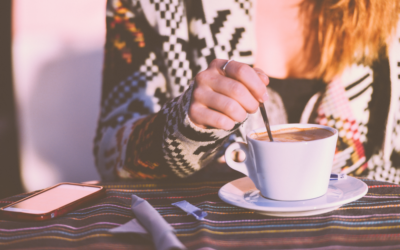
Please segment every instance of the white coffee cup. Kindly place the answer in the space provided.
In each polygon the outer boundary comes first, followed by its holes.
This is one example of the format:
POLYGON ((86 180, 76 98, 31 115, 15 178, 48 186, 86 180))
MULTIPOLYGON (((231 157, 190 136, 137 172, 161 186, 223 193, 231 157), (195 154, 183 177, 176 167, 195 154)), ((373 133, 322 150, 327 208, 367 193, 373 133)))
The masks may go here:
POLYGON ((225 154, 226 163, 233 169, 243 173, 251 179, 264 197, 271 199, 285 201, 292 201, 312 199, 324 195, 328 189, 330 177, 336 146, 338 135, 337 129, 325 126, 313 124, 284 124, 271 126, 271 131, 287 128, 312 128, 310 127, 322 128, 330 131, 334 134, 325 138, 310 141, 292 142, 274 142, 257 140, 250 137, 251 134, 265 132, 265 128, 254 130, 247 134, 247 144, 242 142, 237 142, 233 143, 226 149, 225 154), (232 158, 232 152, 236 150, 243 150, 246 155, 246 159, 242 162, 235 162, 232 158))

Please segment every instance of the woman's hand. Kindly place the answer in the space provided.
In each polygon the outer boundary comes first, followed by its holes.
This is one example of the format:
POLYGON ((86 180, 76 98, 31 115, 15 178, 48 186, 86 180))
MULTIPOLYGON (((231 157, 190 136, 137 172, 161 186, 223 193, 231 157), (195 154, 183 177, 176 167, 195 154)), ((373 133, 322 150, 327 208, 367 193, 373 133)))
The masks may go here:
POLYGON ((245 120, 248 113, 255 113, 259 107, 259 103, 267 100, 268 98, 266 87, 269 83, 269 79, 262 70, 251 67, 245 64, 234 61, 229 62, 224 72, 221 68, 228 60, 216 59, 212 61, 207 69, 197 74, 195 78, 195 86, 193 91, 191 104, 189 110, 189 117, 196 126, 203 128, 211 127, 220 129, 229 130, 233 128, 236 122, 241 122, 245 120))

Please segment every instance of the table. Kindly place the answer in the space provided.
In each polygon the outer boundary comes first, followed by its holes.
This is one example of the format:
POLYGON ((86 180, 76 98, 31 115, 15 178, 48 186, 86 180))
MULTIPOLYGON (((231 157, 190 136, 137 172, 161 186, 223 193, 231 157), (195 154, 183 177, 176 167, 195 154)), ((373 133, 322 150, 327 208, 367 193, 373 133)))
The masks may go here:
MULTIPOLYGON (((132 193, 147 200, 176 230, 178 237, 188 249, 198 249, 204 247, 219 249, 307 249, 311 248, 324 249, 390 249, 400 249, 400 186, 385 182, 362 179, 369 187, 367 195, 359 200, 345 205, 335 211, 320 215, 307 217, 283 218, 264 216, 251 211, 229 205, 220 200, 217 193, 220 187, 230 180, 240 177, 239 175, 231 175, 222 180, 195 181, 191 179, 182 181, 158 182, 154 181, 101 183, 107 190, 106 197, 57 219, 41 222, 25 222, 0 219, 0 249, 86 249, 153 249, 152 242, 135 235, 111 235, 107 230, 125 223, 135 217, 130 210, 132 193), (206 211, 208 215, 203 222, 197 220, 170 204, 182 200, 186 200, 206 211)), ((23 194, 0 200, 1 207, 30 194, 23 194)))

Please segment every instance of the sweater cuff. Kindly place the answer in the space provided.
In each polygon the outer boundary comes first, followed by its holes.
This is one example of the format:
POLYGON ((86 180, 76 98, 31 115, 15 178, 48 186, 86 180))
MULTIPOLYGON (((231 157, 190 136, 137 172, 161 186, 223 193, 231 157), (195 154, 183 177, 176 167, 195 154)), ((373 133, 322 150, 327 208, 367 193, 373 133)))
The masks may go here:
POLYGON ((213 160, 218 150, 223 144, 230 134, 234 132, 242 123, 236 124, 234 128, 228 131, 220 129, 203 129, 198 127, 189 119, 188 114, 194 83, 192 82, 187 90, 180 96, 174 99, 165 106, 163 111, 166 116, 166 124, 163 136, 163 146, 164 156, 167 163, 175 174, 180 177, 186 177, 196 172, 213 160))

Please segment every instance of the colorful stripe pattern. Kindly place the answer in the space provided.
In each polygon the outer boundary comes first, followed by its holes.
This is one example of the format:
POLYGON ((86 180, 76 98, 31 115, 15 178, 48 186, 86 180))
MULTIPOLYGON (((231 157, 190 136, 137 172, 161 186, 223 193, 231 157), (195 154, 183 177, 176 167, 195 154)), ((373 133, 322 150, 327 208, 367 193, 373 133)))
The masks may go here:
MULTIPOLYGON (((22 222, 0 219, 0 249, 19 249, 23 248, 40 249, 153 249, 152 242, 135 235, 118 236, 112 235, 106 231, 135 218, 130 209, 132 193, 147 200, 176 230, 178 237, 188 249, 196 249, 206 247, 217 249, 308 249, 312 248, 325 249, 400 249, 400 186, 384 182, 362 179, 370 187, 370 191, 364 198, 343 206, 335 211, 311 217, 279 218, 260 215, 252 211, 236 207, 222 202, 218 196, 218 189, 228 181, 207 181, 199 182, 191 181, 167 183, 144 182, 104 183, 107 190, 106 197, 62 217, 42 222, 22 222), (170 204, 184 199, 206 211, 208 215, 203 221, 199 221, 170 204)), ((16 196, 0 201, 0 206, 4 206, 29 194, 16 196)))

